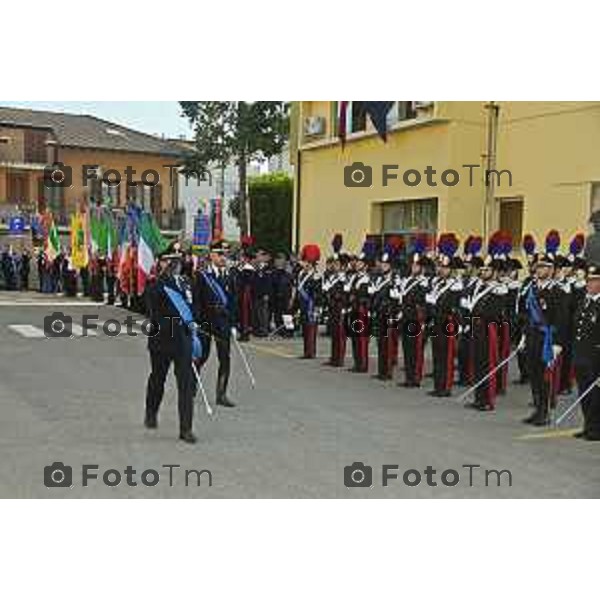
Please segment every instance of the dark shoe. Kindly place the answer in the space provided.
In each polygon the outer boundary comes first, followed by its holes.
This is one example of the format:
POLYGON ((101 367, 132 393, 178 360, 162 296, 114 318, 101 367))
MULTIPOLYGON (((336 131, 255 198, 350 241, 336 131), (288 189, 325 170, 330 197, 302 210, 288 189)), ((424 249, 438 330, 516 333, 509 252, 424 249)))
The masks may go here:
POLYGON ((475 400, 469 403, 465 404, 465 408, 468 408, 477 410, 481 410, 485 406, 482 403, 475 400))
POLYGON ((536 420, 538 416, 538 412, 536 411, 534 411, 531 415, 522 420, 523 423, 527 424, 531 424, 536 420))
POLYGON ((230 400, 225 396, 224 397, 218 398, 216 402, 216 404, 221 406, 228 407, 233 407, 237 406, 230 400))
POLYGON ((156 429, 158 426, 157 420, 157 416, 155 415, 147 415, 145 418, 144 423, 145 427, 149 429, 156 429))
POLYGON ((547 426, 550 424, 550 420, 548 416, 540 415, 539 414, 531 423, 532 425, 538 427, 542 427, 547 426))
POLYGON ((484 412, 492 412, 496 409, 494 407, 488 404, 482 404, 477 407, 479 411, 484 412))
POLYGON ((583 439, 587 438, 585 431, 578 431, 572 436, 575 438, 579 439, 583 439))
POLYGON ((596 442, 600 441, 600 435, 596 434, 586 434, 584 438, 586 441, 596 441, 596 442))
POLYGON ((180 433, 179 438, 179 439, 187 443, 192 444, 196 443, 197 439, 195 435, 190 431, 186 432, 184 432, 180 433))
POLYGON ((427 393, 431 396, 434 397, 450 397, 452 393, 448 390, 433 390, 427 393))

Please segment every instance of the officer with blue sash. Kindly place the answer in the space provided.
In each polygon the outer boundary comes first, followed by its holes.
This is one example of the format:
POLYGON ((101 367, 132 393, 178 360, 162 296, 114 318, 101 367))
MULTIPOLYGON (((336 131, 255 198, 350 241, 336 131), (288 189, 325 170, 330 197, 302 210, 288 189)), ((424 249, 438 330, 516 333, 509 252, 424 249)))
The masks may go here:
POLYGON ((555 255, 547 252, 536 259, 534 280, 526 296, 527 324, 525 332, 526 340, 527 371, 529 376, 535 410, 523 422, 537 426, 549 425, 549 410, 555 401, 555 372, 560 354, 566 343, 566 329, 567 317, 562 293, 553 281, 555 265, 555 255))
POLYGON ((193 304, 197 314, 202 316, 201 338, 204 349, 202 363, 206 362, 209 356, 212 339, 214 338, 219 365, 216 388, 216 403, 221 406, 234 408, 235 404, 227 397, 227 389, 230 375, 231 353, 231 335, 238 335, 234 325, 237 321, 235 296, 233 279, 227 269, 226 246, 223 242, 216 242, 211 245, 208 265, 198 273, 193 288, 193 304))
POLYGON ((151 370, 147 384, 145 426, 150 429, 155 429, 158 424, 157 417, 164 393, 164 385, 171 363, 174 363, 175 375, 177 383, 180 430, 179 438, 187 443, 196 443, 196 438, 193 433, 193 401, 196 390, 196 383, 191 363, 202 357, 202 345, 197 332, 197 327, 192 310, 192 293, 190 283, 181 273, 181 262, 182 256, 180 252, 169 249, 159 257, 159 272, 157 280, 146 288, 145 293, 146 311, 153 324, 153 330, 148 338, 148 349, 150 354, 151 370))

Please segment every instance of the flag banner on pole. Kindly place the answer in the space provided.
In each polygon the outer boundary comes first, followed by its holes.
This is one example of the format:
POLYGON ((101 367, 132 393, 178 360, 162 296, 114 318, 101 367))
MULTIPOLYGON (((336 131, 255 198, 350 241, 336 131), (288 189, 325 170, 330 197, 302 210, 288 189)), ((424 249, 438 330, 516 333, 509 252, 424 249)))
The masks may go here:
POLYGON ((215 198, 211 200, 212 231, 212 241, 219 241, 223 239, 223 230, 222 207, 222 202, 221 198, 215 198))
POLYGON ((137 291, 140 295, 145 288, 146 282, 154 266, 155 257, 166 249, 168 245, 167 241, 162 235, 159 228, 150 214, 143 211, 140 216, 138 227, 139 233, 139 237, 137 249, 137 291))
POLYGON ((381 138, 385 141, 387 140, 387 116, 393 105, 393 101, 360 101, 364 108, 365 112, 369 115, 370 119, 381 138))
POLYGON ((45 252, 46 256, 49 261, 53 261, 57 257, 60 250, 60 241, 59 234, 54 221, 52 215, 50 215, 50 220, 49 225, 48 232, 45 245, 45 252))
POLYGON ((338 136, 341 142, 343 148, 345 145, 348 123, 348 107, 349 101, 340 101, 339 105, 338 124, 338 136))
POLYGON ((71 217, 71 233, 70 237, 71 249, 71 261, 74 268, 79 269, 86 267, 88 263, 88 246, 85 223, 85 214, 76 211, 71 217))
POLYGON ((211 221, 206 211, 202 210, 194 219, 193 246, 193 250, 200 250, 205 249, 211 244, 211 221))

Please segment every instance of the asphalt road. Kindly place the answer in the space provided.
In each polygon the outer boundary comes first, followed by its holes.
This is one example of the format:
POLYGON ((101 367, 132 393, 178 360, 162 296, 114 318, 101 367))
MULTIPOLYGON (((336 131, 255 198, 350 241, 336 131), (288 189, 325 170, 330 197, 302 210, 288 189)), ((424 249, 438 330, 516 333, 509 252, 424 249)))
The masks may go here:
MULTIPOLYGON (((112 497, 301 498, 485 498, 600 497, 600 445, 571 438, 578 416, 559 430, 529 428, 519 421, 529 413, 527 388, 512 385, 494 414, 465 410, 456 399, 432 399, 421 390, 408 390, 361 375, 321 366, 321 360, 296 360, 301 341, 263 340, 243 345, 258 382, 252 390, 238 356, 234 354, 230 396, 240 404, 234 409, 218 409, 211 419, 199 403, 196 408, 195 429, 200 441, 193 447, 178 441, 175 382, 170 373, 157 432, 142 427, 145 384, 149 369, 145 340, 142 335, 111 338, 101 332, 94 336, 53 339, 40 338, 45 316, 59 309, 81 324, 83 314, 98 314, 101 322, 114 317, 122 322, 130 314, 118 308, 86 305, 60 306, 67 299, 2 292, 0 302, 0 498, 44 498, 112 497), (44 484, 44 467, 57 461, 72 466, 73 487, 47 488, 44 484), (372 486, 347 489, 344 484, 344 467, 357 461, 372 466, 372 486), (110 487, 102 482, 103 473, 111 468, 121 472, 121 484, 110 487), (82 465, 97 465, 98 479, 82 486, 82 465), (403 474, 411 468, 421 472, 421 484, 412 487, 403 483, 403 474), (149 469, 157 472, 161 480, 155 486, 143 485, 140 474, 149 469), (387 472, 399 477, 382 486, 382 464, 398 465, 387 472), (206 471, 199 478, 191 472, 186 487, 184 470, 206 471), (128 485, 125 470, 129 465, 137 472, 128 476, 137 486, 128 485), (486 479, 486 470, 510 470, 499 479, 491 471, 486 479), (428 485, 427 466, 437 470, 428 477, 438 486, 428 485)), ((214 406, 214 356, 202 376, 214 406)), ((327 354, 327 339, 319 339, 321 355, 327 354)), ((149 471, 145 481, 153 483, 155 475, 149 471)), ((413 483, 417 476, 414 472, 407 477, 413 483)), ((109 482, 118 476, 108 473, 109 482)))

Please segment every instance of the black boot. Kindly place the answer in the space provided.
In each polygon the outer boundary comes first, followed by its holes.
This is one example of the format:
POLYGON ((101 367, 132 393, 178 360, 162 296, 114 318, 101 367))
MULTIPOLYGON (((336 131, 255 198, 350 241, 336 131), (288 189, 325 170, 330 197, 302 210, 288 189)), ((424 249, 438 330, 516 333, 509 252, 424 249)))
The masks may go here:
POLYGON ((197 440, 196 436, 190 431, 185 431, 187 432, 181 432, 179 436, 179 439, 187 443, 192 444, 196 444, 197 440))
POLYGON ((157 419, 157 415, 148 413, 147 412, 144 422, 145 427, 149 429, 156 429, 158 426, 157 419))
POLYGON ((550 423, 548 411, 548 407, 543 405, 539 407, 537 413, 535 417, 532 421, 531 424, 537 427, 541 427, 549 425, 550 423))
POLYGON ((217 380, 216 403, 218 405, 226 407, 235 407, 235 403, 232 402, 227 396, 227 378, 223 376, 219 376, 217 380))

